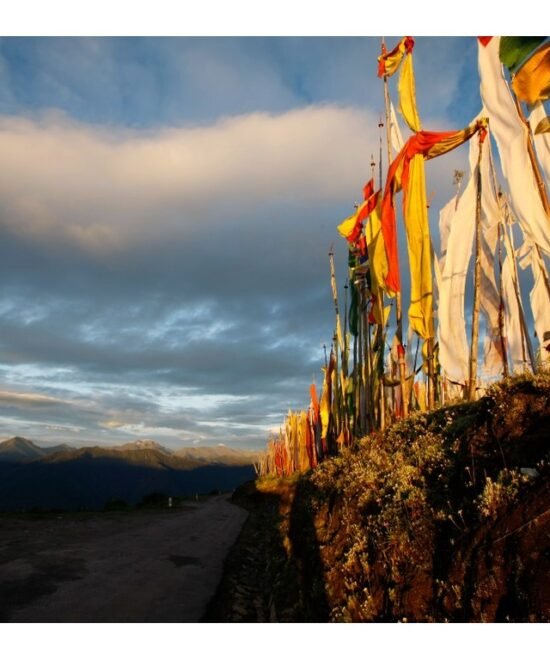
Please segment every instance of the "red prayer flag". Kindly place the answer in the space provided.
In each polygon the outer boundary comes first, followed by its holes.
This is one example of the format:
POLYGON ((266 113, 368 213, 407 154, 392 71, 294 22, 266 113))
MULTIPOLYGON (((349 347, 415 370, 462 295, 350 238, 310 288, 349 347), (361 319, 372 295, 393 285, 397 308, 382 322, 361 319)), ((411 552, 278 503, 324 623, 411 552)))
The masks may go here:
POLYGON ((403 193, 403 209, 407 208, 407 200, 410 162, 415 155, 422 154, 426 160, 445 153, 455 148, 471 137, 476 132, 485 128, 485 123, 481 120, 474 125, 458 131, 435 132, 421 131, 411 136, 389 167, 382 203, 381 229, 384 239, 388 264, 388 273, 386 279, 386 284, 389 290, 396 292, 400 291, 400 281, 398 255, 396 220, 394 198, 397 186, 397 180, 396 176, 398 169, 402 167, 401 186, 403 193))
POLYGON ((489 44, 493 37, 491 36, 479 36, 478 39, 482 46, 486 47, 489 44))
POLYGON ((371 177, 371 180, 366 183, 363 189, 364 197, 365 202, 367 200, 373 195, 374 191, 374 181, 371 177))

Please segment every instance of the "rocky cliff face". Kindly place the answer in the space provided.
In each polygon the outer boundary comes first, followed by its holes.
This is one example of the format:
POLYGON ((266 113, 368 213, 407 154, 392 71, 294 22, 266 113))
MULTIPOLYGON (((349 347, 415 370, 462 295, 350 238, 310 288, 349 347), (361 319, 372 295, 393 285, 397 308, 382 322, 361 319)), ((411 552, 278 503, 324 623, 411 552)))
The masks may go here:
MULTIPOLYGON (((550 417, 550 378, 544 376, 521 378, 497 386, 477 403, 458 405, 409 419, 379 436, 367 437, 352 451, 328 461, 310 474, 287 480, 265 479, 250 486, 246 500, 253 511, 249 525, 254 525, 254 512, 262 511, 264 531, 266 546, 262 553, 256 546, 256 560, 271 564, 262 568, 270 577, 261 594, 270 620, 343 621, 550 621, 550 487, 549 483, 550 417), (294 575, 295 585, 285 591, 279 575, 294 575), (273 512, 268 521, 261 500, 269 502, 273 512)), ((224 616, 231 620, 231 607, 226 606, 224 616)), ((249 611, 242 620, 254 620, 254 614, 249 611)))

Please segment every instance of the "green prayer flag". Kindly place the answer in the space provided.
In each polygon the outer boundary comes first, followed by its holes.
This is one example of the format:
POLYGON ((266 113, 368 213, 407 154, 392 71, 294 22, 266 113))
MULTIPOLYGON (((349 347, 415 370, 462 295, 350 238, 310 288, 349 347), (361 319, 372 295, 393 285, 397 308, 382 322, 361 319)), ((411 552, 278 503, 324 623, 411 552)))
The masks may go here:
POLYGON ((547 37, 534 37, 536 36, 524 37, 507 37, 501 37, 500 43, 499 56, 502 63, 509 69, 510 73, 514 73, 519 67, 528 57, 547 37))

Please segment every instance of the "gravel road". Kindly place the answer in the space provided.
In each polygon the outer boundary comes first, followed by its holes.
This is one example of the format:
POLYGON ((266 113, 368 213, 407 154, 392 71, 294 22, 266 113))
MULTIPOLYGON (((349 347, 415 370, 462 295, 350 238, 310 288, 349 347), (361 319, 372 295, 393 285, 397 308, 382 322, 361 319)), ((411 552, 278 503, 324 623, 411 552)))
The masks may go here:
POLYGON ((227 496, 218 496, 174 511, 90 514, 69 514, 38 519, 8 516, 0 518, 0 622, 198 622, 203 614, 221 579, 224 559, 236 539, 247 516, 245 511, 227 501, 227 496))

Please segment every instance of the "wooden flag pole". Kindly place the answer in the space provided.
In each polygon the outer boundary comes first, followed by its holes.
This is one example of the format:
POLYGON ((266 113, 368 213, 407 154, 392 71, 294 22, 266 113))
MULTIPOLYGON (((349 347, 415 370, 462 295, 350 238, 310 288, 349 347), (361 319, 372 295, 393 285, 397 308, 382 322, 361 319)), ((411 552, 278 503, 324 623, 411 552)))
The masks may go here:
POLYGON ((506 378, 509 376, 509 371, 507 351, 504 332, 504 306, 502 280, 502 269, 503 265, 502 256, 502 239, 501 235, 504 230, 502 226, 502 222, 499 217, 498 226, 498 253, 499 275, 499 304, 498 319, 500 340, 503 365, 503 377, 506 378))
POLYGON ((367 350, 367 342, 363 311, 364 303, 364 296, 363 279, 361 275, 356 282, 358 293, 358 321, 360 334, 359 355, 360 379, 359 405, 358 409, 359 415, 359 424, 362 435, 369 432, 367 415, 369 379, 367 371, 368 367, 365 357, 367 350))
POLYGON ((343 335, 344 347, 345 367, 346 375, 349 370, 349 356, 348 333, 348 280, 346 280, 344 287, 344 324, 343 335))
POLYGON ((379 365, 378 369, 380 394, 379 392, 379 411, 380 415, 379 420, 379 430, 383 431, 386 426, 386 405, 384 383, 385 372, 384 370, 385 338, 384 307, 382 298, 378 297, 374 304, 378 307, 378 312, 381 322, 377 327, 375 341, 381 354, 379 357, 379 365))
MULTIPOLYGON (((435 341, 434 337, 431 337, 426 340, 427 348, 427 356, 428 378, 427 388, 428 400, 428 410, 433 410, 435 407, 435 403, 436 381, 434 359, 434 345, 435 341)), ((427 201, 428 224, 429 226, 429 211, 432 194, 427 201)), ((435 259, 435 253, 432 242, 430 237, 431 256, 435 259)), ((432 288, 432 301, 431 306, 433 315, 433 305, 434 297, 432 288)), ((432 329, 433 327, 433 320, 432 322, 432 329)))
MULTIPOLYGON (((547 189, 543 178, 540 169, 535 153, 531 128, 523 111, 521 104, 514 93, 513 95, 516 107, 521 120, 527 128, 527 147, 528 153, 537 185, 538 190, 545 212, 550 222, 550 202, 547 189)), ((550 297, 550 282, 545 266, 542 270, 544 280, 547 291, 550 297)), ((544 266, 544 262, 539 245, 535 245, 535 246, 540 261, 544 266)))
POLYGON ((476 205, 475 228, 475 255, 474 278, 474 288, 470 358, 468 399, 472 401, 476 399, 477 374, 478 339, 479 331, 479 319, 480 297, 479 293, 481 276, 481 261, 480 257, 481 237, 481 163, 483 143, 480 139, 476 171, 476 205))
MULTIPOLYGON (((344 349, 344 343, 342 330, 339 310, 337 286, 334 264, 334 254, 331 248, 329 252, 330 273, 331 281, 331 285, 336 321, 336 338, 338 347, 343 357, 344 349)), ((342 358, 342 369, 345 369, 344 361, 342 358)))
POLYGON ((338 354, 337 335, 335 331, 333 338, 333 345, 335 349, 334 378, 333 407, 334 411, 333 415, 335 420, 334 439, 334 449, 337 445, 336 442, 342 429, 341 389, 340 381, 341 373, 341 369, 338 368, 338 354))
MULTIPOLYGON (((402 311, 401 292, 399 291, 395 295, 396 301, 395 309, 396 311, 396 334, 399 346, 398 351, 399 376, 403 413, 403 417, 408 417, 408 398, 406 395, 406 375, 405 352, 403 344, 402 311)), ((384 88, 385 109, 386 121, 386 133, 388 166, 388 170, 392 161, 391 154, 391 124, 390 101, 387 77, 385 74, 383 78, 384 88)), ((382 39, 382 54, 385 54, 385 44, 383 36, 382 39)))
MULTIPOLYGON (((529 360, 533 373, 537 372, 535 356, 529 334, 522 303, 521 294, 521 290, 519 284, 519 277, 515 252, 513 241, 513 235, 511 230, 511 226, 508 222, 508 232, 504 232, 508 245, 508 252, 513 264, 513 280, 514 290, 518 306, 520 324, 523 337, 522 348, 524 355, 524 363, 527 363, 527 357, 525 354, 525 348, 526 346, 529 360)), ((506 217, 508 214, 508 207, 506 203, 506 217)))
POLYGON ((539 193, 543 207, 550 220, 550 202, 544 181, 544 180, 539 169, 534 149, 530 125, 525 116, 521 104, 513 92, 512 93, 520 119, 526 127, 527 131, 527 148, 534 175, 536 180, 539 193))
MULTIPOLYGON (((346 280, 344 287, 344 353, 346 374, 349 370, 349 353, 348 330, 348 280, 346 280)), ((345 388, 342 393, 342 404, 345 412, 346 428, 346 444, 350 439, 353 426, 353 420, 349 419, 349 415, 347 393, 349 377, 346 378, 345 388)), ((353 379, 353 374, 351 378, 353 379)))
MULTIPOLYGON (((516 259, 509 219, 511 213, 505 197, 497 185, 496 173, 491 153, 489 150, 489 158, 491 175, 494 191, 498 198, 499 209, 505 220, 499 219, 498 229, 499 235, 499 328, 503 358, 503 374, 505 378, 509 374, 509 370, 507 350, 504 338, 504 305, 502 285, 502 252, 501 235, 513 264, 513 280, 515 296, 518 304, 522 337, 522 350, 524 358, 526 364, 525 345, 527 348, 531 364, 534 372, 536 363, 532 346, 529 336, 521 299, 516 259)), ((550 295, 550 288, 547 277, 546 268, 542 270, 549 297, 550 295)), ((522 120, 527 123, 518 104, 516 98, 516 106, 522 120)), ((539 245, 535 245, 536 252, 540 256, 539 245)), ((536 176, 537 172, 536 165, 531 160, 536 176)), ((544 206, 544 197, 541 198, 544 206)))
POLYGON ((363 347, 364 339, 363 334, 362 311, 363 298, 362 291, 362 286, 360 281, 356 279, 355 284, 357 288, 358 304, 358 358, 357 362, 358 376, 357 380, 358 384, 356 396, 356 414, 358 421, 359 434, 363 434, 366 430, 364 420, 364 402, 365 380, 364 376, 363 347))
MULTIPOLYGON (((384 430, 386 425, 386 407, 384 385, 384 358, 386 333, 384 317, 383 291, 379 290, 377 298, 374 304, 376 304, 381 322, 377 328, 375 341, 382 353, 381 367, 378 368, 379 382, 379 395, 378 399, 379 409, 379 430, 384 430)), ((382 189, 383 176, 382 167, 382 135, 380 132, 379 139, 379 188, 382 189)), ((375 165, 374 158, 372 158, 371 164, 374 180, 374 167, 375 165)), ((383 124, 380 118, 378 127, 381 129, 383 124)))
MULTIPOLYGON (((505 228, 503 224, 503 220, 502 203, 503 195, 500 188, 497 183, 497 179, 491 150, 489 141, 488 154, 489 164, 494 196, 497 200, 499 209, 498 232, 498 252, 499 274, 499 285, 498 289, 499 297, 499 310, 498 315, 499 333, 503 367, 503 378, 509 377, 509 371, 508 354, 505 337, 504 316, 504 302, 502 278, 503 263, 502 254, 502 243, 505 239, 505 228)), ((490 140, 490 136, 486 139, 490 140)))
MULTIPOLYGON (((339 310, 336 277, 334 263, 334 254, 331 247, 329 254, 329 258, 331 278, 331 284, 336 320, 336 331, 337 353, 339 348, 341 361, 340 378, 340 387, 343 398, 346 388, 347 377, 348 375, 347 370, 345 346, 345 341, 342 335, 342 330, 339 310)), ((340 416, 347 433, 348 426, 345 406, 340 410, 340 416)), ((342 400, 340 397, 340 405, 342 400)), ((339 431, 343 430, 340 427, 339 431)))
POLYGON ((365 354, 364 359, 366 374, 365 383, 366 381, 365 396, 365 416, 368 432, 374 428, 374 394, 373 390, 374 378, 374 374, 372 360, 371 333, 368 317, 369 316, 368 305, 369 300, 367 295, 366 278, 363 282, 363 307, 362 312, 365 338, 364 347, 365 354))

